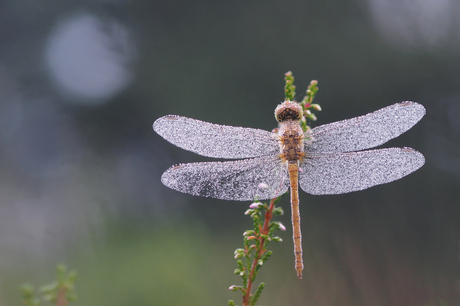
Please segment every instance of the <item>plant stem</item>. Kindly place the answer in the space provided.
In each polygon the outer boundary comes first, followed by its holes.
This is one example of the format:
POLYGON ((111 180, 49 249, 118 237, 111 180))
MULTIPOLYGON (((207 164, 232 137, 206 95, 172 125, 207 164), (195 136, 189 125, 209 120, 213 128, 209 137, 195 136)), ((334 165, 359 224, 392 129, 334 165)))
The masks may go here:
POLYGON ((65 306, 68 304, 67 295, 66 297, 67 290, 68 289, 63 286, 60 287, 57 293, 56 300, 56 306, 65 306))
POLYGON ((249 276, 247 287, 245 291, 245 295, 243 297, 243 306, 250 306, 250 301, 252 285, 253 285, 254 275, 257 266, 265 251, 264 250, 265 239, 261 235, 268 235, 270 223, 273 216, 273 210, 275 206, 275 199, 271 199, 269 207, 265 213, 265 218, 264 222, 263 227, 260 232, 260 235, 258 238, 260 240, 260 244, 259 249, 257 254, 255 254, 251 269, 249 276))

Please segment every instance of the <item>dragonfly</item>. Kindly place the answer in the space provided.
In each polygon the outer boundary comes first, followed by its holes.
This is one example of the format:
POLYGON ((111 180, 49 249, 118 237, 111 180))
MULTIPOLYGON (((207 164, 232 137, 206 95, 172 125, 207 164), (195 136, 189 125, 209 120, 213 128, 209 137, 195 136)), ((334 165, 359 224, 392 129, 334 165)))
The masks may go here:
POLYGON ((290 190, 291 213, 296 275, 301 279, 303 267, 298 186, 307 193, 314 195, 343 194, 366 189, 376 185, 388 183, 402 178, 422 167, 426 160, 420 152, 408 147, 397 147, 367 150, 383 144, 412 128, 426 113, 425 108, 419 103, 408 101, 397 103, 362 116, 318 126, 305 132, 300 125, 303 114, 302 106, 298 102, 286 100, 275 108, 275 117, 279 125, 277 133, 259 129, 215 124, 177 115, 167 115, 156 120, 153 125, 154 131, 173 145, 200 155, 213 158, 234 159, 229 161, 199 162, 180 164, 171 167, 162 174, 161 180, 164 185, 182 193, 225 200, 244 201, 275 199, 290 190))

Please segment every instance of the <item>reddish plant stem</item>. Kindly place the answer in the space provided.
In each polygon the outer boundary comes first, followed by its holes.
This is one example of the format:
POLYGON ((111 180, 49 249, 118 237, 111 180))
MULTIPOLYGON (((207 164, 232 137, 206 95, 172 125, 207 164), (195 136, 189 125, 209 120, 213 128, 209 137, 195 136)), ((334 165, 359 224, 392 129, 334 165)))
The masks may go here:
POLYGON ((264 253, 264 249, 265 239, 260 236, 262 235, 267 235, 269 231, 269 227, 273 214, 273 210, 275 206, 275 199, 271 199, 269 207, 265 213, 265 217, 264 224, 260 232, 259 237, 256 238, 260 240, 259 250, 257 254, 256 253, 254 259, 249 276, 247 287, 245 291, 245 295, 243 297, 243 306, 248 306, 250 301, 252 285, 253 285, 253 276, 258 262, 264 253))
POLYGON ((57 295, 56 302, 56 306, 66 306, 68 303, 68 299, 67 301, 66 294, 67 290, 65 287, 61 287, 58 292, 57 295))

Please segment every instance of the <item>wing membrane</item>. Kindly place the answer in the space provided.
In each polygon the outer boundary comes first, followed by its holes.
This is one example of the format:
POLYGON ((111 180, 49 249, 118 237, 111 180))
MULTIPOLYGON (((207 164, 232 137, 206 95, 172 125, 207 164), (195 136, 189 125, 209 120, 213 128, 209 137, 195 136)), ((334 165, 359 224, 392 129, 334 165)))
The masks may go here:
POLYGON ((302 172, 299 175, 299 184, 304 191, 308 193, 317 195, 334 194, 342 194, 366 189, 373 186, 391 182, 399 179, 413 172, 418 169, 424 164, 425 160, 421 153, 410 148, 389 148, 385 149, 356 152, 323 154, 319 153, 305 159, 301 165, 302 172))
POLYGON ((286 192, 289 186, 289 180, 287 171, 281 161, 277 156, 266 157, 233 161, 219 162, 205 162, 181 164, 170 168, 161 177, 162 183, 168 187, 178 191, 196 196, 201 196, 227 200, 250 201, 256 198, 261 200, 274 198, 281 195, 286 192), (265 184, 266 188, 262 188, 261 183, 265 184))
POLYGON ((279 150, 278 140, 276 134, 264 130, 248 128, 220 125, 180 116, 169 115, 158 119, 153 123, 153 128, 158 134, 171 143, 183 149, 208 157, 234 159, 256 157, 276 154, 279 150))
POLYGON ((306 133, 306 137, 310 139, 305 142, 305 151, 313 153, 316 152, 344 152, 357 151, 375 147, 384 143, 400 135, 408 130, 418 122, 425 114, 425 107, 415 102, 407 101, 392 105, 362 116, 319 126, 306 133))

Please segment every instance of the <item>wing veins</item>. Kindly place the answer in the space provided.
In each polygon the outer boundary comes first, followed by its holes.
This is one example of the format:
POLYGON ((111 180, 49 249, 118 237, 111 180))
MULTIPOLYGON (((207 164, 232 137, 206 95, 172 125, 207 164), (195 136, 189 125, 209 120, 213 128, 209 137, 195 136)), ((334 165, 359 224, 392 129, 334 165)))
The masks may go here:
POLYGON ((410 148, 388 148, 382 149, 354 152, 315 154, 310 156, 302 162, 301 167, 303 170, 299 175, 299 184, 305 192, 318 195, 325 194, 340 194, 367 189, 373 186, 391 182, 402 178, 418 169, 424 164, 425 160, 421 153, 410 148))
POLYGON ((257 157, 276 154, 279 149, 277 135, 271 132, 259 129, 222 125, 215 124, 185 117, 169 115, 160 118, 155 121, 152 128, 161 136, 169 142, 181 148, 203 156, 218 158, 236 159, 257 157))
POLYGON ((233 161, 192 163, 174 166, 169 169, 163 174, 162 179, 163 184, 173 189, 189 194, 222 199, 244 201, 248 200, 273 198, 283 193, 287 190, 286 180, 286 171, 283 171, 281 161, 277 155, 233 161), (259 183, 266 183, 269 187, 264 190, 259 187, 259 183))

